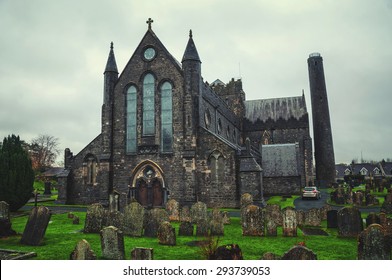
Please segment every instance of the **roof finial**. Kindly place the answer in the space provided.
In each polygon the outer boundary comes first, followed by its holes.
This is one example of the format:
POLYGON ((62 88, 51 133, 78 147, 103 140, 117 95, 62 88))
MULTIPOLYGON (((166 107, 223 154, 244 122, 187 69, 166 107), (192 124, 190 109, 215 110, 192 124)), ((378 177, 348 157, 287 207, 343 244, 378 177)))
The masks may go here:
POLYGON ((111 42, 110 47, 111 50, 113 50, 113 42, 111 42))
POLYGON ((150 17, 146 22, 148 25, 148 29, 151 29, 151 25, 153 22, 153 21, 150 17))
POLYGON ((192 38, 193 36, 191 28, 189 32, 189 37, 192 38))

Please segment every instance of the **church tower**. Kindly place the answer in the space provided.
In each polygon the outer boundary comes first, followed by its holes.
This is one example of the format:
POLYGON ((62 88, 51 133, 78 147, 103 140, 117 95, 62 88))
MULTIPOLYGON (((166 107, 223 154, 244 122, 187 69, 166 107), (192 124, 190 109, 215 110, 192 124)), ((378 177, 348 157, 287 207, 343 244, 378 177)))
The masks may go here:
POLYGON ((329 109, 326 88, 323 65, 323 59, 319 53, 311 53, 307 61, 308 63, 309 78, 311 98, 312 108, 314 141, 316 174, 316 185, 322 187, 326 187, 335 182, 335 161, 331 127, 329 109))

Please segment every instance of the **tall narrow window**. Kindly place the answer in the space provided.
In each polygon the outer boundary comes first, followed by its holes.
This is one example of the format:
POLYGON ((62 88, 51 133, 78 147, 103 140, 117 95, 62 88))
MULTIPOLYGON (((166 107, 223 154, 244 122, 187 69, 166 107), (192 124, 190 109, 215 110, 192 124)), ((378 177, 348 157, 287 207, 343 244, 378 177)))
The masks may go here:
POLYGON ((126 148, 128 153, 136 153, 136 149, 137 147, 136 143, 137 139, 136 123, 137 117, 137 98, 136 89, 133 85, 128 89, 127 94, 127 121, 126 148))
POLYGON ((155 131, 155 89, 154 91, 155 84, 155 80, 152 74, 147 74, 144 79, 143 86, 143 135, 154 135, 155 131))
POLYGON ((161 95, 161 148, 162 152, 171 152, 172 150, 173 139, 172 124, 172 86, 169 82, 165 82, 162 86, 161 95))

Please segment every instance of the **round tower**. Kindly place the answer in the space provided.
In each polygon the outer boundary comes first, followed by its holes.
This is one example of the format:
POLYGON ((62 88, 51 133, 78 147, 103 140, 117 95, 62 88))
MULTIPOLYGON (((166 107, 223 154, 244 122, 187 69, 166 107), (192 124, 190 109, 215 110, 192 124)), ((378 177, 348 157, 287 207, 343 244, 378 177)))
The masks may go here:
POLYGON ((335 162, 331 126, 328 102, 323 65, 323 59, 319 53, 311 53, 307 61, 308 65, 312 111, 314 147, 315 155, 316 179, 316 185, 322 187, 326 187, 335 182, 335 162))

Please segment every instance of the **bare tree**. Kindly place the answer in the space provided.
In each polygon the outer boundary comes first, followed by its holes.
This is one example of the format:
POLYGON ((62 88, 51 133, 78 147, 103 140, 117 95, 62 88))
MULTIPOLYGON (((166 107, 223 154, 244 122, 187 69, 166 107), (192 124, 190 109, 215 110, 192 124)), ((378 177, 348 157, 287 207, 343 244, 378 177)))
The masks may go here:
POLYGON ((42 171, 46 168, 50 167, 54 164, 56 159, 60 152, 59 145, 59 139, 53 136, 44 134, 46 135, 40 135, 32 140, 30 147, 30 153, 33 165, 34 170, 38 170, 42 171))

